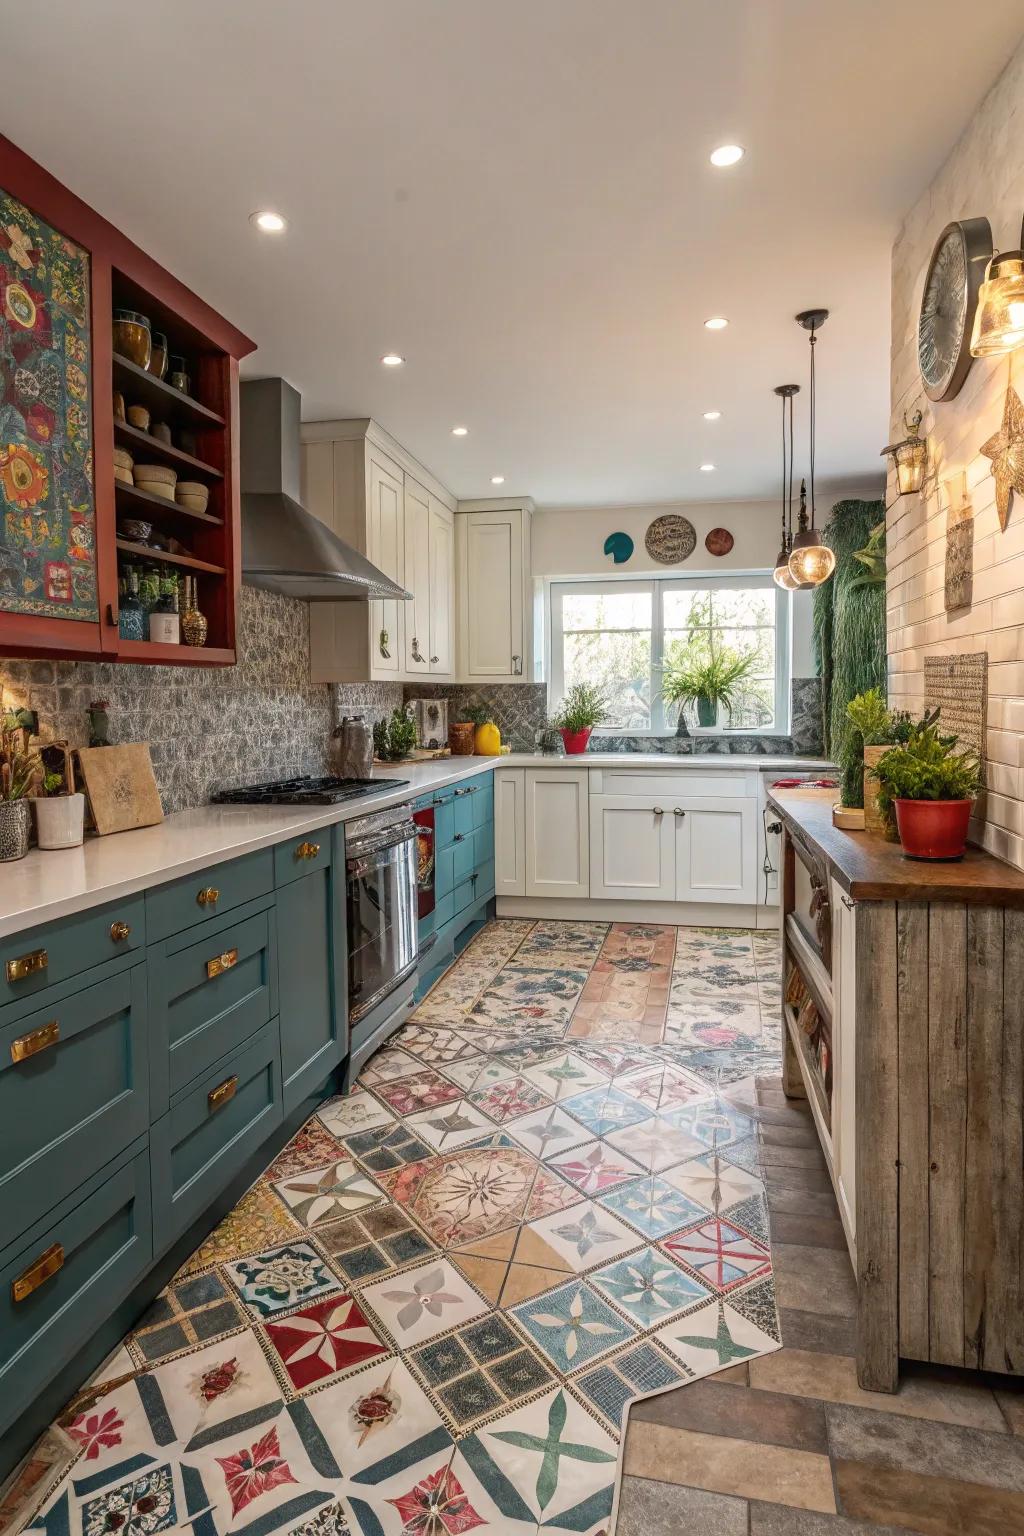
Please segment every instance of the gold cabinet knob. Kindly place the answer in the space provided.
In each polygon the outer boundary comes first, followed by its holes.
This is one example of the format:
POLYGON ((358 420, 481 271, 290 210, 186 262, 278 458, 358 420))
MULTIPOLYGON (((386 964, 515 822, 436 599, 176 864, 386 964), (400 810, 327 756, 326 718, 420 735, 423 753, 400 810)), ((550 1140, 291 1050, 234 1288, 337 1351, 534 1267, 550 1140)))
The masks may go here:
POLYGON ((126 940, 130 937, 131 931, 130 925, 123 921, 116 921, 111 925, 110 932, 110 936, 113 941, 122 941, 126 940))
POLYGON ((197 896, 197 901, 200 906, 208 906, 216 904, 219 898, 219 890, 214 887, 207 887, 200 890, 197 896))
POLYGON ((296 857, 303 859, 311 859, 317 857, 320 852, 320 844, 306 841, 297 846, 296 852, 296 857))

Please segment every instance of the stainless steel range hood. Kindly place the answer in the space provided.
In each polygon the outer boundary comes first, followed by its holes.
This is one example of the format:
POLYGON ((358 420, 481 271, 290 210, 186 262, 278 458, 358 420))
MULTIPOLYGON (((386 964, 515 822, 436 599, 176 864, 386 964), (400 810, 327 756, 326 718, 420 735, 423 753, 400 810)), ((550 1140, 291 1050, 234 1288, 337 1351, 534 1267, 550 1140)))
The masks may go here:
POLYGON ((371 598, 410 599, 410 595, 300 504, 300 395, 280 377, 242 383, 240 387, 240 421, 242 544, 242 578, 246 583, 309 601, 364 600, 371 598))

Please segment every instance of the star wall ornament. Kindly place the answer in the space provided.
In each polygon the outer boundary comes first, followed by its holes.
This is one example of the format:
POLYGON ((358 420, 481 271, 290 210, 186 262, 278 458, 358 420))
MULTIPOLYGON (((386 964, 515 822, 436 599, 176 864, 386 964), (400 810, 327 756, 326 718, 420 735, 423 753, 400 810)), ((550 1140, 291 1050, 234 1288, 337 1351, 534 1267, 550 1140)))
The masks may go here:
POLYGON ((980 449, 980 453, 992 461, 991 473, 996 482, 996 505, 1001 531, 1005 531, 1008 524, 1014 493, 1024 496, 1024 407, 1015 389, 1010 385, 1007 390, 1001 427, 980 449))

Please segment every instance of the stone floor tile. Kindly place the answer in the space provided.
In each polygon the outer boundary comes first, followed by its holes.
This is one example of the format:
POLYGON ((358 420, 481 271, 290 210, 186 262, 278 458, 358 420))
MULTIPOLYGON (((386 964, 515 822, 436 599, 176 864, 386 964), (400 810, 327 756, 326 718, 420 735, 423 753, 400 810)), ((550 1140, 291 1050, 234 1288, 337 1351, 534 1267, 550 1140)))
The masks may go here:
POLYGON ((796 1167, 788 1165, 767 1164, 764 1169, 765 1182, 770 1189, 783 1193, 794 1193, 826 1194, 834 1198, 833 1188, 826 1168, 822 1162, 821 1167, 796 1167))
MULTIPOLYGON (((826 1316, 815 1311, 779 1307, 779 1316, 783 1348, 826 1353, 841 1356, 854 1356, 856 1351, 856 1319, 851 1317, 826 1316)), ((773 1213, 772 1225, 774 1230, 775 1217, 773 1213)))
POLYGON ((857 1286, 847 1251, 788 1244, 777 1241, 773 1232, 773 1262, 777 1301, 782 1306, 811 1310, 830 1315, 856 1316, 858 1304, 857 1286))
POLYGON ((680 1536, 684 1531, 690 1536, 748 1536, 748 1504, 742 1499, 627 1475, 623 1480, 614 1536, 680 1536))
POLYGON ((766 1180, 766 1191, 771 1214, 779 1211, 788 1214, 834 1218, 837 1213, 835 1197, 830 1184, 827 1189, 822 1188, 815 1191, 809 1191, 805 1188, 791 1187, 777 1176, 782 1172, 793 1172, 793 1170, 776 1170, 770 1182, 766 1180))
POLYGON ((644 1423, 653 1423, 741 1440, 783 1446, 826 1454, 828 1447, 824 1404, 783 1394, 742 1389, 713 1377, 691 1383, 679 1389, 634 1405, 630 1414, 630 1427, 644 1423))
POLYGON ((773 1243, 778 1243, 839 1250, 846 1254, 848 1250, 845 1232, 839 1219, 777 1211, 771 1216, 771 1232, 773 1243))
POLYGON ((1017 1437, 1024 1437, 1024 1386, 1019 1390, 1015 1390, 1009 1386, 995 1388, 995 1394, 1011 1432, 1017 1437))
POLYGON ((820 1145, 802 1145, 780 1144, 761 1136, 761 1161, 766 1168, 799 1168, 828 1173, 820 1145))
POLYGON ((975 1483, 941 1478, 840 1459, 834 1463, 837 1496, 842 1513, 877 1523, 890 1524, 929 1536, 1007 1536, 1024 1531, 1024 1495, 975 1483))
POLYGON ((750 1384, 757 1389, 783 1392, 950 1424, 961 1424, 998 1433, 1009 1433, 991 1389, 966 1381, 957 1384, 903 1375, 897 1394, 866 1393, 858 1384, 854 1358, 786 1347, 774 1354, 750 1362, 750 1384))
POLYGON ((645 1423, 642 1434, 628 1437, 623 1468, 630 1475, 673 1481, 711 1491, 830 1512, 836 1512, 830 1464, 827 1455, 676 1429, 658 1424, 645 1423))
POLYGON ((811 1117, 791 1117, 787 1111, 777 1119, 764 1120, 763 1113, 757 1116, 762 1144, 766 1146, 785 1146, 815 1148, 820 1152, 820 1144, 815 1126, 811 1117))
POLYGON ((930 1476, 963 1479, 1024 1494, 1024 1444, 1001 1433, 939 1423, 845 1405, 831 1404, 825 1408, 829 1442, 833 1456, 850 1461, 867 1462, 930 1476))
POLYGON ((882 1526, 836 1515, 825 1515, 752 1500, 749 1509, 750 1519, 749 1536, 906 1536, 906 1529, 888 1525, 882 1526))

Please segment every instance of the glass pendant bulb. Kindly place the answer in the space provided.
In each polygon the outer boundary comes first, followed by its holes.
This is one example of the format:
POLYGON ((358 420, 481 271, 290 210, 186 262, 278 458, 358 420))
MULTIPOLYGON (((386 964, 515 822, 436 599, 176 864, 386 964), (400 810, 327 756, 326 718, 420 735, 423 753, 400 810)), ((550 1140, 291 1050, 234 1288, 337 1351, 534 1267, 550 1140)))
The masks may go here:
POLYGON ((796 590, 799 584, 794 578, 790 569, 788 551, 783 547, 779 552, 773 573, 773 581, 779 588, 789 591, 796 590))
POLYGON ((1024 250, 1012 250, 994 256, 988 266, 985 280, 981 286, 975 316, 970 349, 972 356, 988 356, 1005 354, 1024 344, 1024 250))
POLYGON ((821 544, 815 530, 808 529, 797 535, 788 563, 789 571, 796 587, 812 587, 820 585, 832 575, 835 567, 835 554, 828 546, 821 544))

